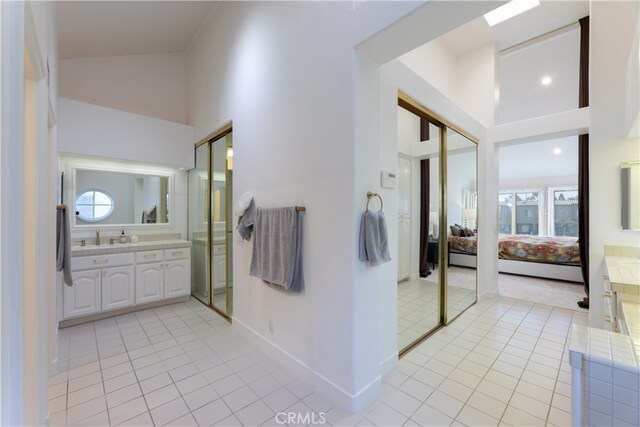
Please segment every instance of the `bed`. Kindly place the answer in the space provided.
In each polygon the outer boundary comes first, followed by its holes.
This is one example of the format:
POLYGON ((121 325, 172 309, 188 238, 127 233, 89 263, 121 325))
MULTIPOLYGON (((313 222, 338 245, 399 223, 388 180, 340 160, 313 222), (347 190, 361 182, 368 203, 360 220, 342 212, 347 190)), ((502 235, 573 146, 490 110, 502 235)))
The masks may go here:
MULTIPOLYGON (((579 246, 576 237, 551 237, 520 235, 500 235, 498 244, 499 272, 517 274, 577 282, 582 283, 580 266, 579 246)), ((463 237, 450 235, 449 240, 449 264, 467 267, 475 267, 476 263, 475 257, 477 252, 477 240, 476 236, 463 237)))

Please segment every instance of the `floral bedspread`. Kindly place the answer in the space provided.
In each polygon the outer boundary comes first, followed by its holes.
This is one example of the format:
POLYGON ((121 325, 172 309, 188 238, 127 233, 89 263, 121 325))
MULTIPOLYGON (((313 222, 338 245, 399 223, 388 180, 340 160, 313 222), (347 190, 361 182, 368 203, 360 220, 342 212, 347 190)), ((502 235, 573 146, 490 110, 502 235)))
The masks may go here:
POLYGON ((500 236, 498 254, 500 259, 518 260, 536 262, 559 264, 580 265, 580 259, 579 248, 577 238, 573 237, 553 237, 531 236, 504 236, 500 236))
POLYGON ((475 255, 477 252, 477 236, 462 237, 450 235, 449 238, 449 251, 459 253, 471 254, 475 255))
MULTIPOLYGON (((536 236, 514 235, 501 235, 499 239, 498 251, 498 255, 500 259, 570 265, 580 265, 580 258, 578 240, 574 237, 558 237, 536 236)), ((466 237, 449 236, 449 249, 451 252, 475 255, 477 252, 477 241, 476 236, 466 237)))

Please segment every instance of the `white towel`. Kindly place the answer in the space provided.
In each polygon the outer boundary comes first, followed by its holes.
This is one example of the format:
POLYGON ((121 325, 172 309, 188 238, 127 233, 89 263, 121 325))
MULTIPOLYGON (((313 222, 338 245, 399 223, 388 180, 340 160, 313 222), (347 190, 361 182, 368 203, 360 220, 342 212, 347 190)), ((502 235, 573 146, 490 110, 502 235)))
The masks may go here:
POLYGON ((253 247, 250 274, 261 279, 275 288, 292 292, 302 292, 304 285, 302 262, 303 225, 304 211, 298 212, 294 206, 289 208, 258 209, 254 226, 253 247))

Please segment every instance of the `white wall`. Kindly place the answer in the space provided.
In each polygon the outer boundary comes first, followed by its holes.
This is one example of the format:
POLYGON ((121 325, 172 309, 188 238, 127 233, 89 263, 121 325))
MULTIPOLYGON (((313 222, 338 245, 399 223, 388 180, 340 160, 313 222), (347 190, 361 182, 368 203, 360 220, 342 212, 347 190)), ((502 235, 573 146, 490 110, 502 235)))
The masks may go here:
POLYGON ((640 231, 621 231, 620 216, 620 187, 619 166, 621 162, 640 159, 640 142, 637 138, 627 139, 627 129, 625 125, 625 78, 630 50, 640 14, 638 2, 600 2, 596 1, 591 3, 590 29, 591 33, 590 78, 590 117, 591 121, 590 136, 590 287, 591 302, 589 313, 591 326, 603 327, 603 302, 600 296, 603 290, 603 267, 604 245, 615 245, 640 246, 640 231))
POLYGON ((625 126, 628 131, 627 138, 636 138, 640 137, 640 94, 640 80, 637 75, 640 75, 640 23, 637 23, 634 38, 633 44, 630 50, 626 74, 626 95, 625 118, 625 126))
MULTIPOLYGON (((274 290, 248 274, 251 250, 251 244, 235 242, 234 249, 234 326, 242 329, 309 377, 317 388, 340 404, 356 408, 378 391, 380 370, 377 354, 377 331, 360 315, 373 316, 377 309, 355 302, 354 281, 359 214, 366 200, 363 193, 354 194, 353 105, 353 45, 419 4, 363 4, 354 11, 350 2, 293 3, 253 3, 231 2, 220 4, 187 53, 188 91, 188 118, 195 128, 195 140, 203 138, 228 121, 233 119, 234 159, 234 196, 251 189, 259 207, 306 205, 304 257, 305 292, 300 295, 289 295, 274 290), (275 327, 269 332, 269 322, 275 327)), ((375 296, 368 285, 366 291, 375 296)))
POLYGON ((494 112, 496 61, 497 52, 494 44, 487 44, 469 52, 458 55, 456 59, 456 96, 455 101, 458 106, 486 127, 494 125, 494 112))
POLYGON ((578 95, 580 40, 580 29, 578 25, 574 25, 568 29, 560 30, 546 37, 513 48, 501 53, 498 62, 499 94, 498 123, 505 123, 552 114, 577 108, 578 104, 578 95), (552 77, 552 82, 546 86, 541 83, 544 76, 552 77))
POLYGON ((0 221, 2 237, 0 271, 2 284, 1 309, 2 345, 0 355, 0 422, 4 425, 47 425, 47 375, 54 325, 49 323, 55 302, 51 291, 55 284, 52 229, 54 223, 55 203, 52 166, 56 146, 55 127, 49 130, 49 124, 54 123, 57 109, 57 62, 56 37, 51 3, 3 2, 0 6, 0 38, 3 42, 0 51, 2 82, 0 86, 2 101, 0 109, 1 142, 0 193, 1 204, 0 221), (45 71, 48 67, 50 71, 49 82, 45 71))
MULTIPOLYGON (((380 188, 373 178, 378 170, 395 170, 397 166, 396 162, 398 126, 397 101, 399 89, 415 99, 430 110, 435 112, 479 138, 482 146, 485 136, 485 128, 463 111, 450 100, 399 61, 392 61, 380 67, 379 94, 376 105, 379 109, 379 158, 377 164, 371 164, 371 159, 366 159, 365 154, 368 147, 363 147, 358 152, 358 163, 367 163, 370 180, 368 188, 381 194, 385 202, 385 214, 387 218, 396 218, 398 206, 397 190, 380 188)), ((396 221, 387 221, 392 262, 376 267, 378 277, 379 301, 384 302, 379 305, 380 351, 380 360, 383 365, 396 354, 397 332, 397 283, 396 285, 398 228, 396 221)), ((491 222, 480 222, 479 236, 488 236, 479 238, 479 267, 478 295, 494 291, 497 285, 497 254, 495 259, 496 268, 492 270, 493 260, 491 255, 482 255, 486 252, 490 254, 495 252, 492 235, 489 229, 491 222), (490 262, 481 262, 486 258, 490 262)), ((430 166, 432 182, 437 182, 437 161, 432 159, 430 166)), ((479 218, 492 218, 496 214, 480 211, 479 218)), ((432 193, 432 206, 437 206, 438 189, 432 193)), ((482 169, 480 176, 487 172, 482 169)), ((484 191, 481 184, 479 191, 484 191)), ((425 153, 420 153, 423 158, 425 153)))
POLYGON ((448 98, 454 100, 457 98, 458 91, 456 75, 457 75, 457 60, 455 54, 454 56, 440 40, 434 40, 426 44, 399 57, 398 60, 431 84, 435 88, 448 98))
POLYGON ((186 125, 82 102, 59 98, 59 152, 70 153, 149 163, 154 163, 179 167, 192 168, 194 159, 193 148, 193 128, 186 125))
POLYGON ((409 156, 412 156, 413 144, 420 142, 420 121, 419 117, 403 108, 397 107, 398 113, 397 119, 398 121, 398 132, 397 141, 398 151, 409 156))
POLYGON ((180 123, 186 123, 186 57, 184 53, 170 53, 166 54, 155 54, 67 59, 60 60, 60 96, 65 98, 180 123))
POLYGON ((455 55, 439 40, 434 40, 399 57, 399 61, 432 85, 444 95, 453 101, 468 114, 487 127, 494 124, 494 112, 496 60, 496 50, 494 44, 486 44, 466 53, 455 55))
MULTIPOLYGON (((448 154, 447 159, 447 195, 448 199, 447 214, 448 225, 459 224, 463 224, 462 214, 463 190, 469 190, 471 193, 477 191, 476 173, 477 169, 476 162, 476 151, 469 152, 448 154)), ((469 140, 468 144, 472 144, 469 140)))

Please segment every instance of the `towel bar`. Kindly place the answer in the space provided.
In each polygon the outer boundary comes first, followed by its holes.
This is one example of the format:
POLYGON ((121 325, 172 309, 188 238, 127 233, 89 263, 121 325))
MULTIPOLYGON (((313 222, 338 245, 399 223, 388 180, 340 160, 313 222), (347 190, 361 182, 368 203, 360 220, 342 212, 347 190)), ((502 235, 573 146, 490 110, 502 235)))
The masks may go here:
POLYGON ((383 202, 381 196, 377 193, 373 193, 375 192, 368 191, 367 194, 367 198, 368 198, 366 206, 366 210, 368 211, 369 210, 368 206, 371 199, 372 198, 377 196, 380 201, 380 210, 383 210, 383 202))

